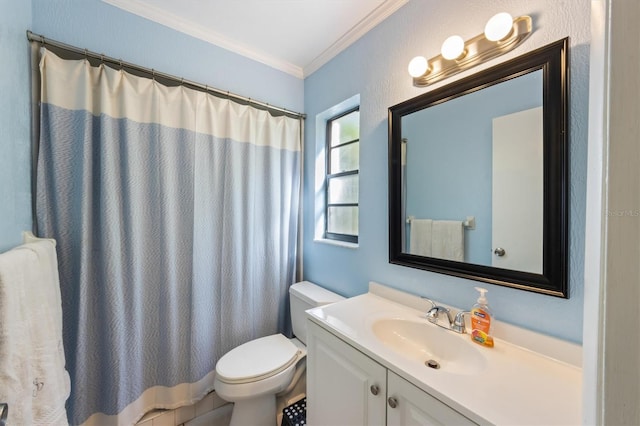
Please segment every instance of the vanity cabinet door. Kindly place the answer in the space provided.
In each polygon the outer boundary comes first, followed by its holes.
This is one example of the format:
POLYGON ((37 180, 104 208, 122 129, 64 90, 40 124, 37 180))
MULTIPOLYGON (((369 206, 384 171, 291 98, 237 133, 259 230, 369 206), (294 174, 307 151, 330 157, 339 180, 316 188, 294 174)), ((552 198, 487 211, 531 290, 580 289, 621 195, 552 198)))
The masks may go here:
POLYGON ((428 394, 391 371, 388 371, 388 401, 394 400, 387 408, 387 425, 392 426, 412 426, 451 425, 476 425, 472 421, 428 394))
POLYGON ((307 325, 307 424, 311 426, 353 426, 384 425, 386 418, 386 369, 382 366, 349 345, 308 320, 307 325))

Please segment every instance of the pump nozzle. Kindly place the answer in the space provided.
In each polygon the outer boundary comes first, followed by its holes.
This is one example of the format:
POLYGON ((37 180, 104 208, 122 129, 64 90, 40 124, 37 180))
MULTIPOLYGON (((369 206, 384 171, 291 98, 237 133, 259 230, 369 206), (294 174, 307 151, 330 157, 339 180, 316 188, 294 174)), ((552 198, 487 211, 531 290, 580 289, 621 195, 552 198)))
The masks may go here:
POLYGON ((488 290, 483 288, 477 287, 475 287, 476 290, 480 292, 480 296, 477 300, 478 303, 485 305, 487 304, 487 299, 485 295, 487 292, 488 294, 488 290))

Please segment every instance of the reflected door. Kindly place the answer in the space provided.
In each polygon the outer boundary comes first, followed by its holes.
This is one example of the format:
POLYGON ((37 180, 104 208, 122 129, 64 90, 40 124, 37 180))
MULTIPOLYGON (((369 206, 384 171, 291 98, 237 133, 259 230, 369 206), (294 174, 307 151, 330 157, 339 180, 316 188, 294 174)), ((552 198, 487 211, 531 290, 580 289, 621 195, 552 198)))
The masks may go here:
POLYGON ((495 118, 493 122, 492 224, 492 266, 541 274, 543 261, 543 116, 541 107, 527 110, 495 118))

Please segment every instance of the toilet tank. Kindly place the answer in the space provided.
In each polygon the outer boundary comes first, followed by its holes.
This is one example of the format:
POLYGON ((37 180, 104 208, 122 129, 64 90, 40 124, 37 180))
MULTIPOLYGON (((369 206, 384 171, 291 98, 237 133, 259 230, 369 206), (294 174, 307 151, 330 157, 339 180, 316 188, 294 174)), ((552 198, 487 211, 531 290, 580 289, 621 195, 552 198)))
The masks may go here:
POLYGON ((302 343, 306 344, 306 320, 305 311, 312 308, 343 300, 343 297, 308 281, 304 281, 292 285, 289 290, 290 298, 290 310, 292 322, 293 333, 302 343))

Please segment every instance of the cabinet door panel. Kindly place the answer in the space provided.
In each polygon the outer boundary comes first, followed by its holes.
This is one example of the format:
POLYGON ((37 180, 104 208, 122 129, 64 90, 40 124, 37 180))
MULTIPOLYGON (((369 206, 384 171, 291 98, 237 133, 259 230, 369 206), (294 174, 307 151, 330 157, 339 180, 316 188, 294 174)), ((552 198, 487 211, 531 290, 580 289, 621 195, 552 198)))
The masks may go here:
POLYGON ((308 349, 307 372, 307 424, 311 426, 351 426, 384 425, 386 412, 385 400, 386 390, 386 369, 363 354, 310 321, 307 321, 308 336, 307 341, 308 349), (372 390, 372 385, 378 389, 372 390))
POLYGON ((396 408, 387 408, 387 424, 390 426, 421 426, 444 425, 475 425, 472 421, 397 375, 389 370, 388 375, 388 396, 396 399, 397 403, 396 408))

